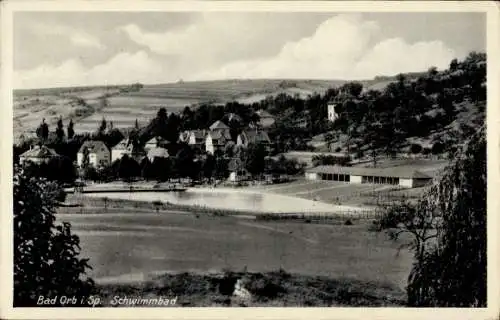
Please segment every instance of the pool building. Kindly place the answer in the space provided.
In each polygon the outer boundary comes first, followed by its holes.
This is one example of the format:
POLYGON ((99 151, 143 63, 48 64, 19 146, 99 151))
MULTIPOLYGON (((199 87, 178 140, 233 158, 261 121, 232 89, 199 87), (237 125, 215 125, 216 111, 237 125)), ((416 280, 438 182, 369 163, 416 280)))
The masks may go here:
POLYGON ((408 188, 419 187, 426 185, 432 180, 432 177, 421 172, 412 167, 373 168, 348 167, 329 165, 322 165, 307 170, 304 177, 309 180, 321 180, 338 181, 351 183, 368 184, 382 184, 397 185, 408 188))

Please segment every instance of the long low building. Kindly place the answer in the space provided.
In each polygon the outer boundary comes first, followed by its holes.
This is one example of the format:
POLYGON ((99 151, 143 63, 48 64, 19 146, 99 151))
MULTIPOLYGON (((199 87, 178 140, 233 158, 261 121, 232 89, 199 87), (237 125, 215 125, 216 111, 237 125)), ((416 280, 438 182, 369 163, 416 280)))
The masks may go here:
POLYGON ((346 167, 330 165, 322 165, 307 170, 305 174, 306 179, 311 180, 326 180, 365 184, 363 183, 376 184, 384 184, 397 185, 410 188, 423 186, 429 183, 433 178, 411 167, 373 168, 350 167, 346 167))

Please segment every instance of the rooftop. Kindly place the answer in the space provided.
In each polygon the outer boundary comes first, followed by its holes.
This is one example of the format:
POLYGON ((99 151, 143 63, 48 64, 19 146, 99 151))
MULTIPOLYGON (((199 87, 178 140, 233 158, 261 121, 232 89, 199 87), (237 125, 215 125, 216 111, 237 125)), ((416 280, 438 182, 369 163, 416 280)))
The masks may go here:
POLYGON ((45 146, 36 146, 36 147, 21 154, 22 157, 37 158, 46 158, 55 157, 59 155, 52 149, 45 146))
POLYGON ((210 127, 210 130, 219 130, 223 129, 224 130, 229 129, 229 128, 225 123, 220 120, 216 120, 210 127))
POLYGON ((84 148, 87 148, 90 153, 95 152, 99 150, 99 149, 102 151, 109 151, 109 150, 105 144, 103 143, 105 142, 99 141, 98 140, 92 141, 89 140, 84 142, 79 150, 79 152, 83 152, 84 148))
POLYGON ((307 172, 314 173, 339 174, 345 174, 359 176, 367 176, 390 177, 404 178, 425 179, 431 179, 432 177, 421 172, 417 170, 413 167, 406 167, 404 166, 388 168, 370 168, 352 167, 348 167, 329 165, 321 165, 307 170, 307 172))

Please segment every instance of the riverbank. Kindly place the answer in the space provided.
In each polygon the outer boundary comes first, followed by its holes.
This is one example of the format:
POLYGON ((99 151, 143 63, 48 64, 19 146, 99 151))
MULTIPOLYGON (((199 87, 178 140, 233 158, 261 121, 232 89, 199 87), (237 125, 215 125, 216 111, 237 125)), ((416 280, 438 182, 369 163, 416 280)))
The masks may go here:
MULTIPOLYGON (((115 306, 130 307, 134 298, 147 299, 154 302, 154 299, 175 299, 175 303, 172 307, 328 307, 400 307, 405 305, 405 292, 401 289, 388 284, 349 279, 293 274, 280 270, 272 272, 247 272, 191 273, 164 274, 153 280, 135 284, 102 284, 97 286, 95 295, 100 298, 102 307, 111 307, 115 306), (118 304, 116 297, 130 299, 128 304, 118 304), (242 289, 235 293, 235 286, 238 281, 242 289)), ((147 307, 148 305, 134 305, 138 307, 147 307)), ((139 299, 134 302, 139 304, 139 299)))

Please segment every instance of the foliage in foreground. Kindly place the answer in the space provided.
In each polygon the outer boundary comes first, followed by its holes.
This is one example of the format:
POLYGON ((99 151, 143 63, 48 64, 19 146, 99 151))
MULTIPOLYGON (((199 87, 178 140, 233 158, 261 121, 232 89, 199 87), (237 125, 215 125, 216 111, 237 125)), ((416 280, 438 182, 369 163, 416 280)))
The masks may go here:
POLYGON ((59 202, 64 200, 64 194, 58 185, 41 178, 28 176, 23 169, 16 167, 13 182, 14 204, 14 302, 14 307, 27 307, 36 306, 39 297, 52 298, 56 296, 77 297, 79 302, 81 297, 88 296, 94 286, 93 280, 85 276, 86 270, 90 268, 88 260, 78 258, 80 251, 79 238, 71 233, 70 223, 55 224, 55 210, 59 202))
POLYGON ((414 208, 408 204, 399 207, 399 210, 392 208, 385 217, 384 226, 390 228, 390 234, 395 240, 403 233, 409 233, 414 237, 410 245, 415 255, 415 262, 409 276, 407 290, 409 307, 486 307, 486 215, 486 140, 484 127, 472 137, 463 150, 447 168, 441 178, 414 208))

